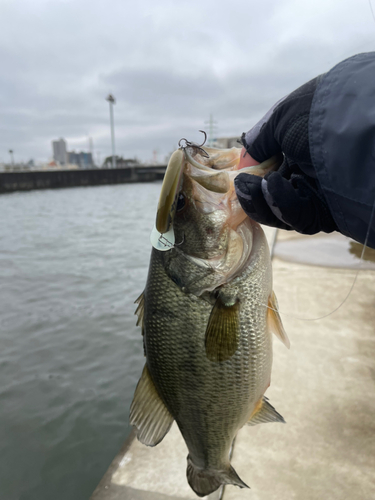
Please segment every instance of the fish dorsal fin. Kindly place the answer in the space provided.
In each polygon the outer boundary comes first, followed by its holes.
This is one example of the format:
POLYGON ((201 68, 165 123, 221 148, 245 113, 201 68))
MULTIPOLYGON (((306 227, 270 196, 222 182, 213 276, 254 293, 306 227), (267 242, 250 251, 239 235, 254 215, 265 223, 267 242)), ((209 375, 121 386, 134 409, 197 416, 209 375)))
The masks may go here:
POLYGON ((226 305, 219 295, 216 301, 211 312, 206 331, 205 344, 207 358, 211 361, 220 362, 227 360, 234 354, 238 346, 240 324, 239 317, 239 301, 226 305))
POLYGON ((263 396, 256 406, 256 407, 248 422, 248 425, 253 426, 261 423, 278 422, 285 423, 284 419, 269 402, 267 398, 263 396))
POLYGON ((270 331, 275 334, 284 345, 290 350, 290 342, 288 337, 284 329, 278 310, 278 304, 275 293, 272 291, 268 301, 268 305, 269 307, 267 311, 267 324, 270 331))
POLYGON ((141 326, 142 328, 142 334, 143 332, 143 328, 144 308, 144 301, 145 303, 144 297, 144 293, 143 291, 137 299, 136 299, 134 303, 138 304, 135 313, 138 317, 136 324, 137 326, 141 326))
POLYGON ((149 446, 155 446, 160 443, 168 432, 174 420, 159 395, 151 378, 146 364, 136 388, 133 400, 130 409, 130 423, 137 428, 137 437, 140 442, 149 446))

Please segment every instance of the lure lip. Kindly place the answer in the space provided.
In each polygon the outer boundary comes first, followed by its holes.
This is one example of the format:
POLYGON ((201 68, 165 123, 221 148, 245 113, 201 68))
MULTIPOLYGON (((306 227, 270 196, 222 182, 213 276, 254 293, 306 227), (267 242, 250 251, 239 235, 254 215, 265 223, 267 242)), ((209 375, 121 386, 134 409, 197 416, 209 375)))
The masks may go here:
POLYGON ((173 247, 174 241, 174 234, 172 225, 177 205, 177 198, 180 188, 185 158, 184 150, 181 148, 173 152, 168 163, 167 169, 165 173, 158 203, 155 226, 151 234, 150 239, 152 246, 158 250, 162 251, 166 251, 173 247))
POLYGON ((158 232, 162 235, 170 232, 176 209, 177 196, 180 188, 184 164, 186 159, 191 162, 196 163, 199 169, 211 171, 211 169, 194 161, 188 152, 187 147, 200 152, 205 157, 210 157, 202 147, 206 141, 207 135, 204 131, 200 130, 204 135, 204 140, 202 144, 196 144, 183 138, 179 142, 179 149, 173 152, 168 163, 167 169, 164 176, 163 182, 158 204, 155 227, 158 232), (186 145, 181 145, 183 140, 186 145))
POLYGON ((176 200, 180 185, 184 163, 185 157, 182 149, 178 149, 171 155, 163 181, 157 209, 156 221, 155 225, 158 232, 164 234, 168 232, 172 224, 174 215, 176 208, 176 200))

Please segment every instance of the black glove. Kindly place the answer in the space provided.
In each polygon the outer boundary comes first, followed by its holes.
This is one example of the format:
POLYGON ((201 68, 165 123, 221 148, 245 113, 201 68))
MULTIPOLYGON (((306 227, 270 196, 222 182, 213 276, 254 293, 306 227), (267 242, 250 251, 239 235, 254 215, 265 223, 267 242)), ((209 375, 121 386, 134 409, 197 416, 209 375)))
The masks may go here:
POLYGON ((304 234, 314 234, 320 231, 331 232, 337 229, 320 186, 311 160, 308 133, 309 115, 314 94, 321 78, 320 76, 302 86, 275 105, 255 127, 242 136, 242 142, 247 152, 260 163, 281 152, 284 154, 284 160, 280 168, 275 172, 270 172, 263 178, 245 173, 237 175, 235 182, 237 196, 245 212, 253 219, 263 224, 283 229, 294 230, 304 234))

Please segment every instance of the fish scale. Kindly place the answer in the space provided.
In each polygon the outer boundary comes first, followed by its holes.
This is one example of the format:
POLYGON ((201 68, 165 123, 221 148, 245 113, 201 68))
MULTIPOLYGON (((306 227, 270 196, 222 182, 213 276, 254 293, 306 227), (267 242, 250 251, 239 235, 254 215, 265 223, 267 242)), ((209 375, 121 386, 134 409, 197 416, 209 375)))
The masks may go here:
POLYGON ((270 282, 265 263, 259 262, 255 269, 263 276, 259 279, 269 283, 266 288, 246 283, 254 280, 254 270, 245 273, 234 286, 242 285, 244 295, 251 298, 242 300, 243 307, 240 315, 241 329, 240 346, 233 358, 220 364, 209 361, 206 356, 204 346, 204 335, 212 306, 202 299, 182 292, 177 285, 172 286, 163 266, 163 254, 153 250, 150 266, 150 277, 145 290, 145 342, 149 371, 158 391, 178 425, 188 446, 190 455, 197 466, 221 466, 228 461, 229 450, 236 433, 248 419, 253 408, 268 386, 272 355, 270 335, 266 330, 265 308, 260 309, 258 303, 266 303, 270 290, 270 282), (165 314, 165 304, 168 304, 169 314, 165 314), (162 297, 159 290, 164 289, 162 297))

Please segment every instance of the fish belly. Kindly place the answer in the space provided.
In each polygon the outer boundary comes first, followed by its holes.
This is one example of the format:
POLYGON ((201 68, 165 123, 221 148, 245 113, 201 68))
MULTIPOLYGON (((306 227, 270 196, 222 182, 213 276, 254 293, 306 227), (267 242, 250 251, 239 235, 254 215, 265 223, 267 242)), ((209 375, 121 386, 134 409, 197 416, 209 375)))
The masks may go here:
POLYGON ((266 309, 258 304, 267 304, 270 286, 268 278, 257 271, 254 275, 249 271, 235 281, 240 294, 240 337, 237 351, 230 359, 222 362, 211 361, 206 357, 205 344, 205 334, 212 306, 200 297, 182 292, 167 275, 163 267, 161 252, 153 250, 145 296, 144 330, 145 350, 149 371, 158 392, 180 429, 189 450, 189 456, 195 466, 204 469, 219 469, 228 466, 230 448, 237 431, 246 423, 269 384, 272 360, 272 342, 266 326, 266 309))

